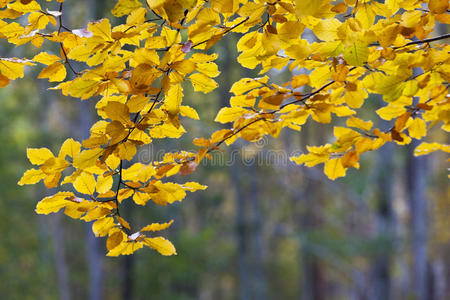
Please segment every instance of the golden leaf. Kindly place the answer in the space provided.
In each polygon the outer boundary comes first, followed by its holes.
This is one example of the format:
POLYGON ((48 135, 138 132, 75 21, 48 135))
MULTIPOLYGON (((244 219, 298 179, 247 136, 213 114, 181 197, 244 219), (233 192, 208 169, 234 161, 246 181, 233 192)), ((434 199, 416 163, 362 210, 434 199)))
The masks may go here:
POLYGON ((332 180, 334 180, 337 178, 345 176, 346 172, 346 170, 343 165, 342 162, 341 158, 336 158, 338 159, 332 159, 325 162, 324 171, 325 175, 332 180))
POLYGON ((195 91, 199 91, 205 93, 205 94, 210 92, 215 89, 218 85, 216 81, 215 81, 209 77, 201 73, 197 73, 189 76, 189 80, 190 79, 195 91))
POLYGON ((35 165, 41 165, 51 158, 54 158, 54 156, 50 150, 46 148, 28 148, 27 151, 27 156, 30 162, 35 165))
POLYGON ((154 238, 145 238, 143 241, 146 245, 158 251, 160 254, 165 256, 176 255, 176 250, 172 243, 168 240, 162 237, 158 237, 154 238))

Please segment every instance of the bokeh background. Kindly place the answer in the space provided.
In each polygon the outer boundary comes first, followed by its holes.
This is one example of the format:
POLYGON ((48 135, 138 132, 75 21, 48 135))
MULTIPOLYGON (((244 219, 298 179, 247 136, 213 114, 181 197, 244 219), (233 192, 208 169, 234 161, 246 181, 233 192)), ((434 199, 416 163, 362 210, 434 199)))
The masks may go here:
MULTIPOLYGON (((445 163, 447 157, 439 152, 426 157, 413 157, 412 152, 416 142, 406 148, 388 144, 375 153, 366 154, 362 157, 360 170, 350 170, 346 178, 330 181, 324 176, 321 168, 304 168, 289 162, 288 157, 305 151, 305 145, 318 145, 332 141, 332 125, 306 124, 301 132, 283 131, 278 139, 266 138, 254 144, 241 141, 214 155, 212 161, 202 164, 194 174, 176 179, 180 182, 195 180, 210 187, 206 190, 191 194, 182 202, 166 207, 159 207, 151 203, 145 208, 125 204, 124 215, 135 224, 145 225, 154 221, 176 221, 164 234, 176 245, 178 256, 164 257, 151 250, 140 250, 133 256, 114 258, 106 257, 105 240, 94 237, 89 224, 74 220, 60 213, 42 217, 33 212, 38 200, 56 191, 47 191, 43 185, 19 187, 17 183, 24 171, 30 166, 26 159, 26 147, 48 147, 56 151, 66 137, 86 138, 89 129, 96 119, 93 100, 83 101, 65 97, 49 89, 46 80, 37 80, 38 68, 28 68, 26 76, 0 91, 0 298, 7 299, 240 299, 449 299, 450 293, 450 191, 445 163)), ((230 85, 243 76, 256 77, 258 70, 245 70, 235 62, 237 36, 229 35, 211 51, 219 52, 220 88, 208 95, 194 93, 188 84, 185 88, 185 103, 196 108, 202 121, 182 120, 189 132, 180 140, 154 141, 153 146, 140 149, 139 160, 147 163, 167 152, 179 149, 196 150, 191 142, 194 137, 206 137, 222 126, 212 121, 220 107, 228 104, 230 85)), ((72 28, 83 28, 87 21, 111 16, 109 12, 115 2, 103 0, 84 0, 65 2, 65 24, 72 28)), ((0 43, 1 57, 32 57, 40 50, 33 48, 16 48, 0 43)), ((382 101, 372 95, 363 108, 366 119, 378 120, 374 112, 382 101)), ((282 82, 292 76, 288 69, 270 73, 275 82, 282 82)), ((448 143, 448 136, 432 131, 430 139, 448 143)), ((379 127, 390 126, 377 120, 379 127)))

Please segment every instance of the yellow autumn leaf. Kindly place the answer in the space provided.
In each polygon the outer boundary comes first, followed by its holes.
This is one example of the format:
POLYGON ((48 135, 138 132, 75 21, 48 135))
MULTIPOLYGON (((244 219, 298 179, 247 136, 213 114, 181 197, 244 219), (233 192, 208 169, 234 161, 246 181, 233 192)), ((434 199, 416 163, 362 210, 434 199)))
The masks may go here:
POLYGON ((93 35, 102 39, 105 41, 109 41, 112 40, 111 33, 111 28, 110 21, 107 19, 102 19, 102 20, 91 22, 88 25, 87 30, 91 32, 93 35))
POLYGON ((100 176, 102 175, 98 176, 96 186, 95 185, 95 190, 99 193, 104 193, 108 192, 111 188, 113 184, 113 176, 100 176))
POLYGON ((0 58, 0 73, 12 80, 14 80, 18 78, 23 78, 24 74, 23 70, 25 65, 32 65, 34 64, 27 60, 23 60, 15 58, 0 58))
POLYGON ((297 0, 295 1, 296 7, 296 15, 300 17, 305 16, 312 16, 318 13, 319 12, 323 2, 323 0, 297 0))
POLYGON ((408 130, 410 137, 417 139, 421 139, 422 137, 426 136, 427 131, 427 127, 425 122, 423 119, 419 118, 414 118, 416 119, 413 119, 408 128, 408 130))
POLYGON ((324 171, 325 175, 332 180, 334 180, 337 178, 345 176, 346 172, 346 170, 343 165, 340 157, 335 159, 332 159, 325 162, 324 171))
POLYGON ((169 221, 171 222, 163 223, 153 223, 144 227, 140 230, 141 232, 146 231, 158 231, 163 230, 169 227, 173 222, 173 220, 169 221))
MULTIPOLYGON (((327 42, 331 42, 338 39, 338 29, 342 24, 339 20, 335 19, 321 19, 318 24, 314 26, 313 31, 316 36, 321 40, 327 42)), ((303 2, 302 0, 299 1, 303 2)), ((315 2, 314 0, 311 1, 315 2)))
POLYGON ((181 186, 186 190, 192 192, 199 190, 204 190, 208 187, 206 185, 202 185, 196 182, 186 182, 181 186))
POLYGON ((368 46, 365 44, 359 42, 355 42, 345 48, 344 51, 343 56, 345 60, 349 65, 356 66, 360 66, 364 65, 367 61, 368 57, 368 46))
POLYGON ((106 132, 111 138, 110 144, 113 145, 118 143, 125 139, 128 135, 129 131, 125 129, 121 122, 117 121, 112 121, 112 122, 108 124, 106 128, 106 132))
POLYGON ((126 104, 119 102, 115 101, 111 101, 109 102, 108 102, 104 109, 105 113, 106 113, 107 117, 114 121, 114 120, 118 121, 123 124, 126 124, 130 122, 130 118, 128 106, 126 104))
POLYGON ((26 171, 18 183, 18 185, 30 184, 34 184, 38 182, 46 177, 46 174, 41 170, 33 169, 31 169, 26 171))
POLYGON ((142 5, 138 0, 119 0, 114 7, 112 11, 111 11, 113 15, 117 17, 121 17, 130 13, 134 10, 139 8, 143 6, 142 5))
POLYGON ((376 111, 376 112, 382 119, 387 120, 392 120, 392 119, 397 117, 405 112, 407 110, 403 107, 395 106, 391 105, 387 105, 387 106, 381 108, 377 110, 376 111))
MULTIPOLYGON (((13 3, 8 5, 8 8, 12 9, 19 12, 28 13, 41 10, 41 6, 35 1, 25 1, 27 2, 20 1, 16 1, 13 3)), ((11 1, 6 2, 7 3, 11 1)))
POLYGON ((87 79, 85 80, 80 77, 77 77, 76 79, 71 82, 64 82, 67 87, 68 94, 69 94, 74 97, 79 97, 83 100, 87 99, 95 94, 96 94, 99 83, 97 80, 93 80, 87 79))
POLYGON ((422 142, 420 145, 415 148, 414 153, 415 156, 419 156, 426 155, 432 152, 440 150, 446 152, 450 152, 450 145, 445 144, 433 143, 422 142))
POLYGON ((171 86, 165 98, 164 104, 166 109, 169 114, 174 116, 178 114, 180 109, 179 107, 180 107, 182 100, 183 94, 181 84, 178 84, 171 86))
POLYGON ((265 77, 258 78, 252 79, 254 78, 243 78, 233 84, 230 90, 230 92, 236 95, 241 95, 249 91, 258 87, 260 87, 268 82, 269 77, 267 76, 263 76, 265 77))
POLYGON ((227 123, 232 122, 243 115, 249 112, 247 109, 240 107, 223 107, 218 113, 214 121, 217 122, 223 123, 223 124, 227 123))
POLYGON ((82 172, 75 180, 73 183, 73 188, 74 186, 75 190, 83 194, 91 195, 94 194, 95 190, 96 182, 94 175, 91 174, 86 172, 82 172))
POLYGON ((188 117, 192 119, 198 120, 200 119, 198 114, 196 110, 193 108, 189 106, 180 106, 180 114, 185 117, 188 117))
POLYGON ((102 154, 104 150, 101 148, 95 148, 97 149, 93 149, 85 150, 74 156, 73 162, 73 166, 78 169, 82 169, 80 170, 86 169, 90 167, 95 166, 97 161, 102 154))
POLYGON ((36 207, 36 212, 39 214, 47 214, 59 211, 62 208, 69 204, 70 204, 70 200, 66 200, 74 198, 74 194, 70 192, 58 192, 58 193, 44 198, 39 202, 38 203, 36 207))
POLYGON ((217 77, 220 73, 216 64, 212 62, 207 62, 203 63, 199 63, 195 64, 195 69, 205 75, 209 77, 217 77))
POLYGON ((114 219, 111 217, 105 217, 100 219, 99 219, 93 223, 92 228, 92 230, 95 236, 99 237, 104 236, 106 236, 111 229, 115 226, 114 219))
POLYGON ((347 84, 346 93, 345 93, 343 98, 347 104, 350 108, 359 108, 364 104, 364 100, 368 97, 368 93, 366 91, 362 86, 362 83, 359 81, 355 84, 347 84), (350 88, 348 87, 352 85, 354 86, 354 88, 350 88))
POLYGON ((50 150, 46 148, 28 148, 27 151, 27 156, 30 162, 35 165, 41 165, 51 158, 54 158, 54 156, 50 150))
POLYGON ((67 139, 66 139, 61 147, 58 157, 63 159, 67 156, 71 157, 72 158, 79 153, 80 153, 81 148, 81 144, 71 138, 67 139))
POLYGON ((201 73, 196 73, 191 75, 190 74, 189 78, 193 86, 195 91, 199 91, 205 93, 205 94, 210 92, 215 89, 218 85, 216 81, 215 81, 209 77, 201 73))
POLYGON ((299 156, 295 157, 291 157, 290 160, 295 162, 295 163, 300 165, 303 164, 308 167, 312 167, 318 164, 323 163, 329 160, 329 149, 330 145, 328 144, 325 146, 321 146, 317 147, 307 146, 308 154, 303 154, 299 156))
POLYGON ((176 255, 176 250, 172 243, 168 240, 162 237, 158 237, 154 238, 145 238, 143 241, 146 245, 158 251, 160 254, 165 256, 176 255))
POLYGON ((43 69, 42 70, 38 76, 38 78, 47 78, 51 82, 56 82, 63 81, 66 77, 66 70, 65 66, 61 63, 60 62, 56 62, 48 66, 43 69))
POLYGON ((133 254, 135 252, 143 247, 143 243, 141 242, 137 242, 133 240, 124 240, 118 245, 107 253, 107 256, 129 255, 133 254))
POLYGON ((347 120, 346 124, 347 126, 361 129, 367 131, 368 131, 372 128, 373 124, 373 122, 371 121, 364 121, 356 117, 352 116, 347 120))
POLYGON ((41 52, 32 58, 33 61, 41 63, 46 65, 50 65, 56 62, 61 61, 61 58, 55 55, 47 53, 48 52, 41 52))

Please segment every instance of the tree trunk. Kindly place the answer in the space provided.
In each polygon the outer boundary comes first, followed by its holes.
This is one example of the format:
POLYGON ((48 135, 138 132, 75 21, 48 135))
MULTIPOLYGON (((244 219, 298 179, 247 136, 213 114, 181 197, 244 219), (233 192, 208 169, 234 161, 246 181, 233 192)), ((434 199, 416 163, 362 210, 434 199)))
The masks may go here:
POLYGON ((408 149, 406 185, 411 217, 411 230, 412 250, 413 264, 412 269, 413 285, 412 290, 416 300, 424 300, 428 299, 427 276, 427 202, 425 195, 426 162, 426 158, 423 156, 416 157, 413 155, 414 149, 419 143, 417 140, 413 140, 408 149))
MULTIPOLYGON (((391 246, 394 225, 392 205, 392 196, 393 178, 392 174, 393 156, 393 145, 389 143, 379 150, 376 179, 377 187, 375 194, 376 208, 375 207, 376 219, 377 235, 387 241, 388 245, 391 246)), ((379 251, 373 261, 374 291, 372 294, 374 299, 390 299, 391 281, 390 270, 391 258, 392 254, 391 247, 379 251)))
POLYGON ((250 183, 249 196, 251 211, 251 237, 253 246, 251 251, 254 253, 252 261, 252 287, 253 295, 252 299, 258 299, 262 300, 266 299, 267 289, 264 270, 263 243, 263 228, 260 203, 261 199, 259 191, 262 187, 258 186, 257 178, 258 174, 257 170, 258 166, 253 165, 246 167, 250 183))
MULTIPOLYGON (((235 221, 236 225, 237 247, 238 267, 239 289, 239 300, 247 300, 251 299, 249 293, 250 288, 249 285, 249 277, 248 254, 247 236, 246 231, 245 208, 244 198, 240 181, 239 181, 241 170, 240 162, 238 159, 231 168, 231 177, 233 186, 235 191, 236 207, 236 217, 235 221)), ((231 150, 237 150, 232 145, 231 150)))
POLYGON ((67 262, 65 254, 64 231, 61 220, 62 216, 61 212, 51 216, 52 220, 52 224, 54 240, 54 249, 56 272, 57 278, 59 291, 61 300, 70 300, 71 298, 68 274, 68 267, 67 262))

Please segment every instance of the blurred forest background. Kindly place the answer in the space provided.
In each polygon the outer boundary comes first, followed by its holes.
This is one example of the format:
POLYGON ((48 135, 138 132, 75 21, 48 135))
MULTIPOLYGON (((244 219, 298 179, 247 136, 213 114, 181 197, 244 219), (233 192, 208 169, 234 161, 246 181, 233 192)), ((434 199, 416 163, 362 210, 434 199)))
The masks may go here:
MULTIPOLYGON (((135 224, 144 225, 156 220, 163 222, 174 219, 175 223, 165 233, 177 248, 178 256, 164 257, 151 250, 140 250, 133 256, 114 258, 106 257, 105 241, 94 237, 89 224, 83 224, 60 213, 48 216, 40 216, 34 213, 35 204, 43 197, 56 191, 47 191, 43 185, 19 188, 16 183, 29 165, 26 159, 26 147, 48 147, 56 150, 66 137, 86 138, 88 129, 96 119, 93 107, 95 100, 82 101, 62 96, 48 89, 47 81, 35 79, 40 68, 29 68, 26 77, 0 90, 0 273, 0 294, 2 299, 238 299, 242 300, 255 299, 449 299, 450 291, 450 191, 445 164, 446 156, 439 152, 427 157, 413 157, 412 151, 417 142, 408 147, 384 146, 379 152, 363 155, 360 171, 352 169, 345 178, 334 181, 327 180, 321 169, 300 167, 289 162, 288 157, 305 150, 305 145, 318 145, 332 140, 332 125, 309 124, 300 132, 284 131, 278 139, 267 138, 252 144, 243 141, 216 154, 211 162, 202 164, 194 174, 178 178, 179 182, 194 180, 209 186, 207 190, 190 194, 185 201, 166 207, 151 205, 141 209, 130 204, 125 210, 126 219, 132 219, 135 224)), ((185 88, 185 103, 199 110, 201 121, 182 120, 189 133, 179 140, 154 142, 153 147, 141 149, 140 160, 147 163, 166 152, 178 149, 194 150, 192 137, 206 137, 222 125, 212 122, 220 107, 228 105, 229 89, 233 82, 243 76, 257 76, 257 71, 245 70, 235 62, 237 36, 230 35, 212 50, 219 53, 220 87, 209 95, 194 93, 188 84, 185 88)), ((111 16, 109 12, 116 1, 85 0, 65 2, 65 23, 71 28, 83 28, 88 21, 111 16)), ((1 57, 33 57, 39 49, 15 48, 0 44, 1 57)), ((382 101, 374 96, 365 106, 367 119, 378 119, 373 112, 382 101)), ((287 70, 272 72, 272 79, 281 81, 293 75, 287 70)), ((431 138, 445 143, 449 137, 431 133, 431 138)))

